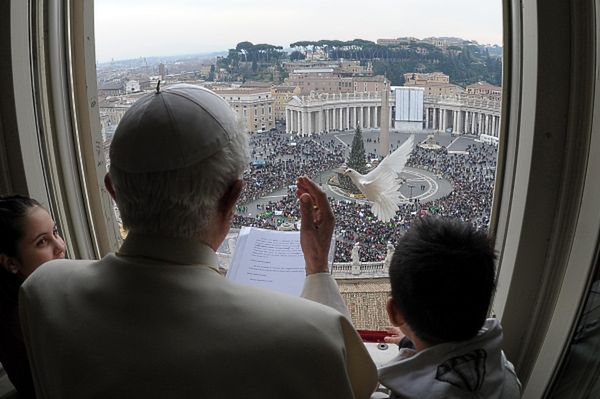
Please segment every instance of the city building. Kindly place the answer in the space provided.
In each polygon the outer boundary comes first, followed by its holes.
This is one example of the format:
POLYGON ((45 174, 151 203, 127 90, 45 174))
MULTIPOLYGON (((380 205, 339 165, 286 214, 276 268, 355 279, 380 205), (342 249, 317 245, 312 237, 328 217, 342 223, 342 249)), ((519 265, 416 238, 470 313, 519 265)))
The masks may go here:
POLYGON ((373 72, 372 69, 372 63, 368 61, 367 65, 361 65, 360 61, 352 60, 341 60, 338 64, 338 72, 343 76, 371 76, 373 72))
POLYGON ((136 80, 129 80, 125 83, 125 87, 126 93, 132 93, 139 92, 140 90, 140 82, 136 80))
POLYGON ((462 47, 467 41, 461 38, 451 37, 429 37, 422 40, 423 42, 428 43, 441 48, 446 49, 451 46, 462 47))
POLYGON ((394 91, 395 95, 395 107, 394 128, 404 131, 420 131, 423 129, 424 107, 424 89, 421 87, 396 87, 394 91))
POLYGON ((384 87, 385 77, 382 75, 376 75, 378 76, 358 77, 352 77, 353 91, 356 92, 377 92, 382 91, 384 87))
MULTIPOLYGON (((341 93, 337 94, 323 93, 313 93, 308 96, 295 96, 286 105, 286 132, 291 134, 310 135, 317 133, 333 131, 353 130, 360 126, 363 129, 369 129, 380 128, 383 122, 381 118, 382 112, 382 92, 358 92, 354 93, 341 93)), ((391 118, 387 119, 388 127, 391 123, 391 118)), ((391 111, 386 114, 391 116, 391 111)))
POLYGON ((283 62, 283 67, 285 71, 289 74, 298 69, 310 69, 315 68, 319 69, 326 68, 331 68, 333 69, 338 67, 339 63, 336 61, 326 61, 318 60, 320 61, 306 60, 298 60, 300 61, 283 62))
MULTIPOLYGON (((383 75, 371 76, 367 72, 365 76, 352 76, 355 74, 348 72, 346 77, 339 73, 340 69, 328 68, 311 68, 307 69, 298 69, 293 71, 284 81, 286 85, 300 87, 302 95, 307 95, 312 92, 317 93, 326 93, 330 94, 339 93, 366 92, 377 92, 382 90, 385 78, 383 75)), ((369 71, 365 67, 364 71, 369 71)))
POLYGON ((273 114, 276 121, 285 121, 285 111, 286 105, 291 98, 295 96, 299 96, 301 93, 300 87, 296 86, 279 85, 271 87, 271 92, 273 100, 273 114))
POLYGON ((425 129, 460 134, 478 135, 482 142, 498 144, 499 140, 501 115, 501 98, 464 94, 444 96, 424 96, 425 129))
POLYGON ((334 68, 309 68, 307 69, 296 69, 284 80, 284 84, 290 86, 295 86, 300 87, 301 95, 307 95, 312 92, 321 93, 348 93, 353 91, 351 78, 344 78, 336 73, 334 68))
POLYGON ((101 128, 103 132, 117 126, 127 110, 138 98, 145 93, 139 91, 138 92, 131 94, 116 96, 98 97, 98 106, 100 118, 101 128))
POLYGON ((484 81, 479 81, 466 87, 466 92, 469 94, 490 96, 499 97, 501 96, 502 88, 498 86, 496 86, 484 81))
POLYGON ((269 90, 271 89, 273 85, 271 82, 259 81, 247 81, 242 83, 239 87, 242 88, 246 89, 250 88, 257 89, 269 90))
POLYGON ((122 80, 118 80, 116 81, 104 82, 98 86, 98 96, 100 97, 113 96, 117 96, 121 95, 125 93, 125 86, 122 80))
POLYGON ((441 72, 425 73, 418 73, 415 72, 411 73, 405 73, 404 76, 405 81, 404 86, 422 87, 424 90, 424 95, 428 96, 439 95, 455 95, 465 92, 464 88, 449 82, 449 76, 441 72))
POLYGON ((416 86, 423 87, 427 85, 436 84, 449 84, 449 75, 440 72, 424 73, 420 73, 412 72, 410 73, 406 73, 403 75, 405 80, 404 85, 407 86, 416 86))
POLYGON ((254 132, 267 131, 275 127, 275 120, 273 112, 273 106, 274 102, 270 88, 242 88, 244 87, 233 88, 213 87, 214 91, 226 100, 241 118, 246 128, 250 132, 254 132))
POLYGON ((209 77, 211 70, 215 66, 212 64, 201 64, 199 68, 199 72, 202 77, 207 78, 209 77))
POLYGON ((390 46, 403 46, 407 45, 412 42, 419 42, 420 40, 414 37, 402 37, 398 38, 385 38, 377 39, 376 43, 379 45, 390 46))

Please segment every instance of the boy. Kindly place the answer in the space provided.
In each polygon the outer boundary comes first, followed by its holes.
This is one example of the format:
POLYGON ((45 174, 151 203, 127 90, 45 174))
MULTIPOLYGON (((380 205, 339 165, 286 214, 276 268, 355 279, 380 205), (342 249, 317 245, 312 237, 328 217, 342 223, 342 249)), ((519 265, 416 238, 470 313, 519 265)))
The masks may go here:
POLYGON ((512 365, 506 359, 502 351, 502 330, 497 319, 486 319, 495 283, 495 255, 491 241, 483 232, 477 231, 470 225, 456 220, 427 217, 418 220, 397 244, 390 268, 391 297, 386 306, 390 320, 414 344, 414 349, 401 347, 398 357, 378 369, 380 382, 391 390, 391 397, 414 398, 436 397, 451 398, 520 398, 520 385, 512 365))
MULTIPOLYGON (((400 351, 396 358, 378 368, 379 382, 391 391, 390 398, 478 398, 511 399, 520 398, 520 385, 512 365, 502 353, 502 330, 497 319, 486 319, 495 283, 495 256, 492 243, 484 233, 477 231, 470 225, 456 220, 426 217, 417 220, 412 227, 397 243, 390 267, 391 296, 386 305, 390 320, 406 337, 399 343, 400 351)), ((335 288, 305 286, 306 297, 334 306, 330 299, 335 288)), ((389 337, 388 342, 398 341, 400 337, 389 337)))

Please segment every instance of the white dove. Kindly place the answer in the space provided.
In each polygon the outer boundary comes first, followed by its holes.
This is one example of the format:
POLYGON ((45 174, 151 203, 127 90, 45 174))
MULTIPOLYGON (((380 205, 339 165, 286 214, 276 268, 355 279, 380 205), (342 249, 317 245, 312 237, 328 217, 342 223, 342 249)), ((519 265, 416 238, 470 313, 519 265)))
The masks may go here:
POLYGON ((384 222, 388 221, 394 217, 401 199, 401 195, 399 191, 400 185, 399 175, 403 169, 414 146, 414 134, 409 139, 398 148, 382 160, 377 167, 365 175, 363 175, 353 169, 347 168, 343 174, 349 176, 352 181, 355 185, 371 203, 372 212, 378 219, 384 222))

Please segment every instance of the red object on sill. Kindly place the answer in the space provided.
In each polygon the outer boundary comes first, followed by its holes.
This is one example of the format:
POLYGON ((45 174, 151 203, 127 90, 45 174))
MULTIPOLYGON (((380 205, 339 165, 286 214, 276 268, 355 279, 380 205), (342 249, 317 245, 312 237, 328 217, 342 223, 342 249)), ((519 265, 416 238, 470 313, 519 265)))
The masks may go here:
POLYGON ((377 343, 384 342, 384 337, 391 335, 389 333, 385 331, 371 330, 359 330, 361 329, 357 330, 357 331, 364 342, 375 342, 377 343))

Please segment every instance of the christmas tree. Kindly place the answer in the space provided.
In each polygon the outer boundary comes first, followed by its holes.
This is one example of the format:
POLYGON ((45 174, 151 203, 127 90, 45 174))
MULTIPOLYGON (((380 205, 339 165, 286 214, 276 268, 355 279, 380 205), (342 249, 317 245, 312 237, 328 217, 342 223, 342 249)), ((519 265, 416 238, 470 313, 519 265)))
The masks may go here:
MULTIPOLYGON (((360 127, 357 127, 355 131, 350 154, 347 163, 347 167, 351 168, 364 175, 367 171, 365 150, 360 127)), ((340 186, 350 192, 356 194, 361 193, 359 191, 348 176, 340 176, 340 186)))
POLYGON ((347 163, 348 167, 353 169, 362 174, 365 174, 367 169, 366 164, 366 157, 364 145, 361 131, 359 126, 355 131, 350 154, 347 163))

